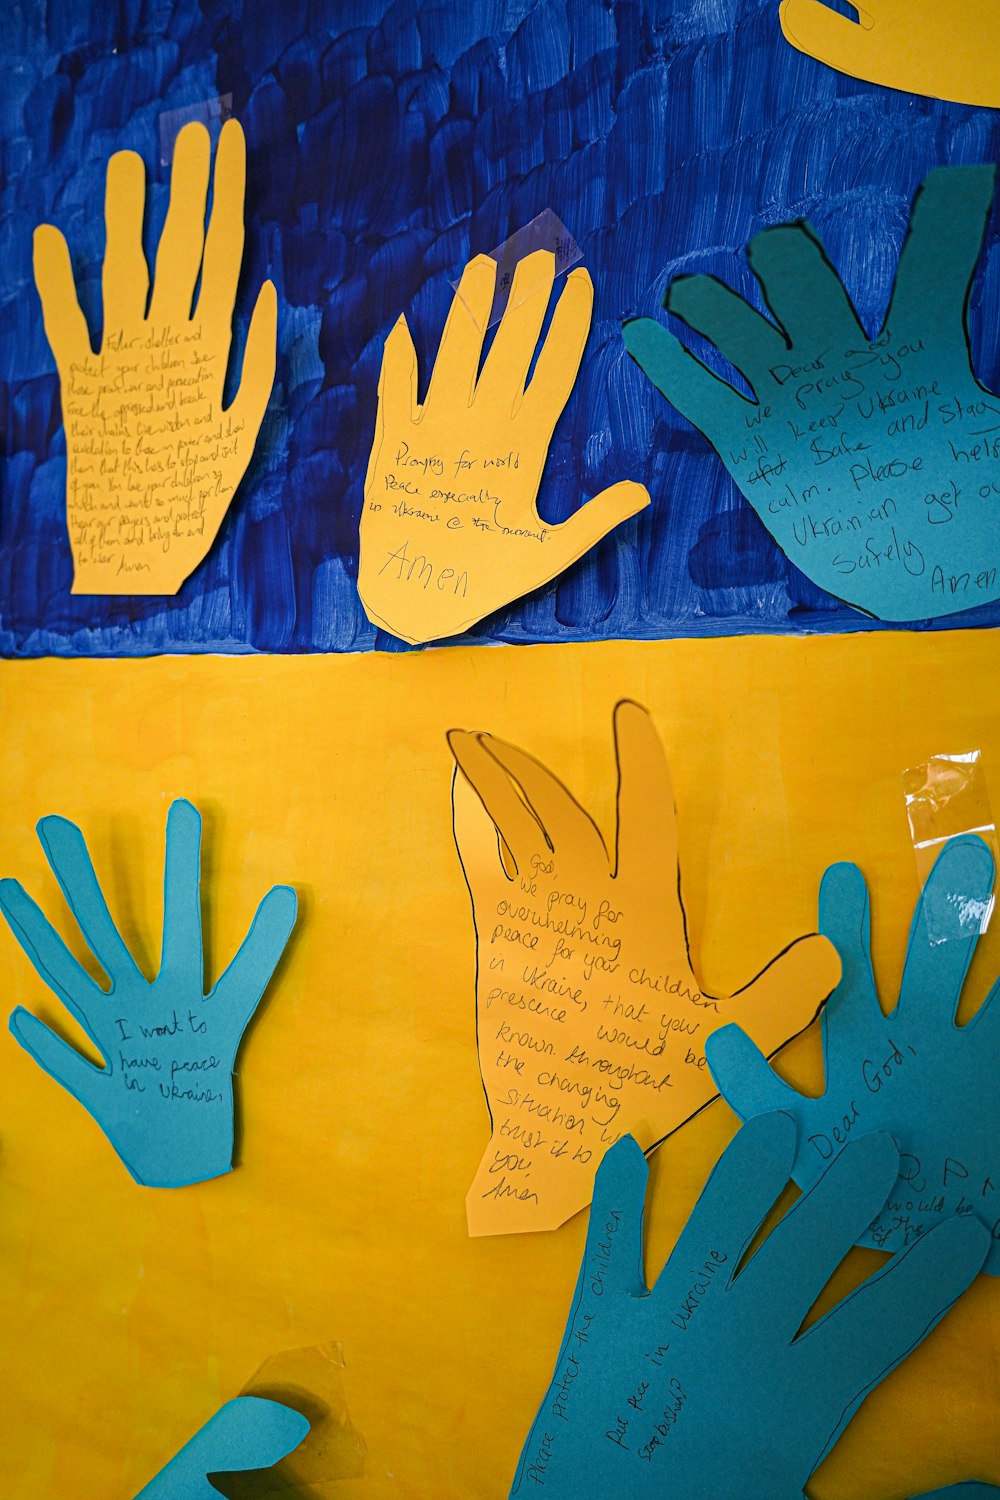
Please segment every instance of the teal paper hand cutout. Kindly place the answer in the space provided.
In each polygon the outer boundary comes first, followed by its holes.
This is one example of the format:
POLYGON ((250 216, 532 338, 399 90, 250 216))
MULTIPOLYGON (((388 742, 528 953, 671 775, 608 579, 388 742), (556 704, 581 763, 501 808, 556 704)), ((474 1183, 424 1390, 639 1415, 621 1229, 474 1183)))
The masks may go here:
POLYGON ((647 1172, 644 1156, 630 1136, 610 1148, 597 1174, 583 1262, 554 1376, 525 1444, 511 1495, 544 1492, 548 1500, 600 1500, 623 1494, 631 1500, 697 1500, 736 1495, 742 1500, 802 1500, 803 1487, 872 1388, 924 1338, 979 1271, 990 1237, 975 1219, 950 1219, 898 1257, 797 1338, 800 1325, 834 1269, 883 1201, 897 1171, 897 1151, 884 1133, 860 1138, 842 1153, 813 1188, 796 1202, 743 1269, 736 1268, 787 1180, 795 1152, 795 1127, 788 1115, 774 1114, 745 1124, 717 1164, 662 1274, 647 1291, 642 1262, 642 1221, 647 1172))
POLYGON ((984 1270, 1000 1275, 1000 1119, 997 1112, 997 1068, 1000 1061, 1000 1008, 995 987, 968 1025, 956 1027, 954 1016, 991 896, 995 864, 985 844, 973 835, 950 839, 934 864, 916 906, 897 1006, 884 1016, 880 1006, 871 965, 869 897, 858 867, 843 863, 828 868, 820 888, 819 927, 838 949, 843 966, 842 980, 826 1004, 821 1023, 827 1088, 818 1099, 802 1095, 779 1078, 747 1035, 735 1024, 717 1030, 705 1048, 709 1066, 722 1095, 742 1119, 780 1108, 795 1118, 800 1135, 793 1176, 801 1188, 809 1187, 847 1140, 864 1131, 881 1130, 891 1133, 900 1150, 900 1176, 858 1243, 884 1250, 900 1249, 949 1215, 977 1215, 993 1233, 992 1249, 984 1270))
POLYGON ((1000 1490, 991 1485, 976 1481, 970 1481, 931 1492, 927 1492, 915 1500, 1000 1500, 1000 1490))
POLYGON ((747 257, 775 321, 765 318, 723 283, 706 274, 675 279, 668 291, 667 308, 714 344, 744 376, 757 397, 751 401, 713 374, 659 323, 642 318, 624 325, 625 346, 652 382, 712 443, 736 483, 786 556, 817 585, 869 615, 900 622, 949 615, 1000 597, 1000 399, 978 384, 972 370, 964 313, 992 198, 994 169, 980 165, 932 171, 916 197, 885 323, 879 336, 870 342, 817 236, 804 221, 767 229, 750 241, 747 257))
POLYGON ((219 1500, 219 1491, 208 1482, 207 1474, 238 1472, 269 1467, 277 1463, 301 1443, 310 1427, 309 1421, 299 1413, 275 1401, 254 1397, 238 1397, 226 1403, 189 1441, 154 1479, 140 1491, 134 1500, 219 1500))
POLYGON ((136 965, 113 922, 79 828, 57 815, 40 819, 37 831, 48 862, 91 950, 111 982, 107 991, 88 975, 17 880, 0 880, 0 910, 36 971, 77 1020, 104 1058, 105 1067, 95 1066, 22 1006, 9 1019, 13 1036, 45 1071, 80 1101, 101 1127, 135 1180, 149 1187, 176 1187, 216 1177, 231 1170, 234 1132, 233 1067, 242 1034, 262 997, 293 929, 297 904, 294 890, 276 885, 261 901, 247 936, 222 976, 205 995, 200 893, 201 817, 191 803, 180 799, 172 804, 167 819, 162 956, 158 977, 149 982, 136 965))

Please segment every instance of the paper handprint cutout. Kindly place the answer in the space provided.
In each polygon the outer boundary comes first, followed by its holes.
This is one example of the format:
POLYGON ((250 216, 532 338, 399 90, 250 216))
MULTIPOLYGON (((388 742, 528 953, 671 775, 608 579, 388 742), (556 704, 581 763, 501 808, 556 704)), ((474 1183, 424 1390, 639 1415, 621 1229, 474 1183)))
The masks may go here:
POLYGON ((882 333, 869 341, 817 236, 802 222, 767 229, 750 242, 747 256, 776 322, 772 322, 711 275, 683 276, 670 284, 668 310, 711 341, 747 379, 757 399, 749 400, 695 359, 667 329, 650 319, 636 319, 623 329, 627 349, 653 383, 712 443, 736 483, 786 556, 817 585, 869 615, 899 623, 952 614, 1000 597, 1000 399, 978 384, 973 373, 964 314, 993 192, 993 167, 955 167, 932 171, 915 200, 882 333))
POLYGON ((929 1332, 978 1273, 990 1238, 976 1220, 948 1220, 892 1261, 802 1334, 799 1330, 814 1301, 868 1219, 877 1211, 897 1172, 898 1155, 890 1138, 880 1133, 854 1141, 778 1224, 744 1267, 740 1261, 789 1177, 795 1150, 795 1124, 780 1113, 744 1125, 717 1165, 662 1272, 649 1290, 643 1270, 642 1229, 647 1167, 637 1143, 626 1137, 609 1150, 596 1175, 584 1258, 552 1382, 524 1446, 511 1496, 533 1494, 542 1483, 550 1500, 587 1500, 626 1494, 633 1500, 699 1500, 730 1495, 745 1500, 802 1500, 804 1486, 869 1393, 929 1332))
POLYGON ((271 1467, 295 1449, 309 1431, 310 1422, 298 1412, 276 1401, 254 1397, 237 1397, 225 1404, 189 1441, 154 1479, 140 1491, 134 1500, 218 1500, 219 1492, 207 1479, 208 1474, 239 1472, 271 1467))
POLYGON ((522 259, 515 272, 509 300, 480 375, 479 364, 495 291, 497 263, 482 254, 467 265, 451 306, 424 404, 417 403, 417 358, 405 318, 401 316, 386 341, 380 378, 375 435, 366 479, 360 536, 359 593, 370 620, 412 644, 458 634, 483 617, 555 578, 622 521, 649 505, 649 494, 641 485, 622 481, 595 497, 562 524, 546 525, 538 515, 536 500, 553 431, 573 389, 591 323, 593 285, 585 269, 571 271, 560 296, 530 382, 526 382, 553 286, 556 260, 550 251, 536 251, 522 259))
POLYGON ((855 865, 839 864, 826 871, 820 890, 820 927, 840 952, 844 976, 823 1012, 822 1031, 827 1088, 818 1099, 802 1095, 776 1076, 754 1043, 734 1024, 710 1038, 705 1051, 720 1092, 742 1119, 780 1107, 797 1120, 799 1139, 793 1177, 806 1188, 855 1134, 875 1129, 889 1131, 900 1149, 900 1175, 879 1212, 858 1238, 861 1244, 891 1251, 907 1245, 939 1221, 955 1214, 977 1216, 995 1235, 985 1271, 1000 1275, 1000 1144, 996 1076, 1000 1047, 1000 1004, 995 1003, 997 985, 968 1025, 957 1027, 954 1019, 965 978, 991 898, 994 869, 991 853, 979 838, 967 834, 947 842, 933 867, 915 909, 898 1002, 886 1016, 880 1006, 871 965, 869 896, 862 875, 855 865))
POLYGON ((105 209, 107 236, 102 278, 103 326, 101 346, 96 355, 77 299, 67 243, 57 228, 44 223, 34 233, 34 270, 48 339, 58 368, 67 448, 67 519, 74 564, 73 594, 173 595, 208 553, 249 463, 273 385, 276 353, 277 292, 269 280, 261 286, 248 332, 239 388, 228 408, 222 406, 232 338, 232 319, 244 248, 245 141, 240 124, 231 119, 223 126, 216 155, 211 216, 205 229, 205 213, 211 151, 208 130, 199 123, 186 124, 176 139, 168 213, 158 247, 152 291, 142 243, 146 175, 141 157, 123 150, 108 161, 105 209))
POLYGON ((963 0, 959 8, 937 0, 868 0, 858 6, 859 22, 848 18, 821 0, 781 0, 780 19, 783 33, 792 46, 843 73, 883 86, 972 105, 1000 107, 1000 84, 995 55, 997 15, 994 0, 963 0))
POLYGON ((459 768, 452 786, 456 843, 472 899, 477 946, 477 1031, 480 1065, 491 1118, 491 1137, 466 1201, 469 1231, 476 1235, 554 1229, 590 1202, 594 1170, 609 1146, 627 1132, 649 1149, 717 1095, 706 1066, 705 1041, 716 1028, 739 1015, 770 1053, 807 1025, 836 982, 839 966, 832 946, 819 936, 801 937, 731 998, 706 995, 692 971, 679 884, 673 789, 663 748, 646 711, 630 701, 616 707, 614 727, 619 769, 616 845, 613 858, 590 817, 552 773, 521 750, 489 735, 453 731, 448 737, 459 768), (510 853, 506 869, 498 836, 510 853))
POLYGON ((89 946, 111 983, 105 990, 88 975, 17 880, 0 880, 0 910, 37 973, 77 1020, 104 1058, 104 1067, 95 1066, 27 1010, 18 1006, 9 1020, 14 1037, 45 1071, 80 1101, 104 1131, 135 1181, 150 1187, 176 1187, 216 1177, 231 1170, 234 1132, 233 1067, 243 1032, 260 1001, 288 941, 296 916, 296 895, 290 887, 276 886, 261 901, 247 936, 220 979, 205 993, 200 890, 201 818, 189 801, 175 801, 167 820, 161 969, 149 982, 137 967, 110 915, 80 829, 63 817, 42 818, 37 833, 51 868, 89 946))

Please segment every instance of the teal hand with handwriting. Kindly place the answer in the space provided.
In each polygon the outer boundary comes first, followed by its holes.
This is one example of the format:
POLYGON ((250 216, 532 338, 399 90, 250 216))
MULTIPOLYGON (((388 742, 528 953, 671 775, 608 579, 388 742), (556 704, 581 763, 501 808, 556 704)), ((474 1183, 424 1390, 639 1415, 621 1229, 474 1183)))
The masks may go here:
POLYGON ((938 857, 916 904, 898 1002, 886 1015, 880 1005, 871 963, 869 896, 857 866, 839 863, 826 872, 820 890, 819 927, 837 948, 843 967, 841 982, 828 1001, 821 1022, 827 1089, 818 1099, 801 1094, 777 1076, 751 1039, 735 1024, 717 1030, 705 1045, 709 1067, 722 1095, 742 1119, 781 1108, 795 1118, 800 1134, 793 1178, 806 1188, 854 1135, 871 1130, 889 1131, 901 1150, 900 1175, 885 1203, 858 1237, 861 1244, 885 1250, 899 1249, 951 1214, 978 1215, 994 1236, 985 1271, 1000 1276, 1000 1120, 997 1113, 996 1071, 1000 1053, 999 983, 966 1026, 955 1025, 956 1008, 992 897, 994 861, 985 844, 973 834, 950 839, 938 857))
POLYGON ((276 1401, 255 1397, 237 1397, 225 1404, 184 1446, 157 1476, 138 1493, 134 1500, 217 1500, 220 1492, 208 1481, 207 1474, 240 1472, 268 1468, 277 1463, 301 1443, 310 1427, 308 1419, 296 1411, 276 1401))
POLYGON ((80 1101, 104 1131, 133 1178, 146 1186, 175 1187, 221 1175, 231 1170, 234 1132, 233 1066, 243 1032, 260 1001, 288 941, 296 916, 296 895, 290 887, 276 886, 262 899, 246 938, 219 980, 205 993, 200 889, 201 817, 191 803, 180 799, 172 804, 167 819, 162 956, 158 976, 150 982, 140 971, 112 919, 79 827, 62 817, 42 818, 37 833, 50 866, 93 954, 111 983, 105 989, 85 970, 16 879, 0 880, 0 908, 10 929, 42 980, 61 1000, 102 1055, 104 1066, 94 1064, 26 1009, 18 1006, 9 1020, 14 1037, 45 1071, 80 1101))
POLYGON ((787 1213, 744 1267, 743 1257, 788 1179, 795 1153, 795 1126, 788 1116, 777 1112, 744 1125, 715 1168, 663 1271, 648 1290, 643 1269, 642 1224, 647 1172, 644 1156, 630 1136, 610 1148, 596 1176, 584 1257, 553 1379, 525 1443, 511 1493, 516 1497, 543 1491, 549 1500, 600 1500, 623 1494, 635 1500, 700 1500, 737 1495, 742 1500, 802 1500, 804 1486, 872 1388, 923 1339, 980 1270, 990 1237, 975 1219, 950 1219, 897 1257, 807 1330, 798 1331, 810 1307, 862 1227, 878 1210, 897 1173, 898 1155, 890 1137, 878 1133, 854 1141, 787 1213))
POLYGON ((900 623, 951 614, 1000 598, 1000 399, 978 383, 972 370, 965 308, 982 244, 995 179, 992 166, 938 168, 916 196, 886 319, 879 337, 869 340, 816 234, 804 221, 767 229, 750 242, 747 255, 774 321, 764 316, 719 280, 705 274, 674 279, 665 304, 676 317, 712 342, 746 379, 756 399, 748 399, 696 359, 665 327, 646 317, 624 325, 625 346, 652 382, 712 443, 739 488, 787 557, 818 586, 872 616, 900 623))

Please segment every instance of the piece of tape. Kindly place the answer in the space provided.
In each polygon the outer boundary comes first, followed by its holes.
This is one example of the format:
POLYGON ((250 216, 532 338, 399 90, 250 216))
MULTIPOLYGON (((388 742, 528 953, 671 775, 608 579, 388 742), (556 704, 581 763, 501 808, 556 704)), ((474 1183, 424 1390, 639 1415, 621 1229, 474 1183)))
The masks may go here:
MULTIPOLYGON (((927 763, 903 771, 904 798, 919 880, 922 887, 945 842, 957 835, 971 833, 983 838, 1000 866, 1000 848, 980 751, 974 750, 934 755, 927 763)), ((967 936, 970 929, 986 933, 996 899, 992 893, 987 902, 958 892, 953 894, 963 910, 963 922, 937 921, 933 910, 927 912, 930 939, 936 943, 967 936)))
MULTIPOLYGON (((581 249, 567 228, 553 210, 547 208, 494 249, 485 253, 497 262, 498 269, 493 305, 484 332, 498 323, 507 307, 517 264, 536 250, 549 250, 555 256, 555 274, 557 278, 584 257, 581 249)), ((450 283, 456 291, 460 284, 457 280, 450 283)))

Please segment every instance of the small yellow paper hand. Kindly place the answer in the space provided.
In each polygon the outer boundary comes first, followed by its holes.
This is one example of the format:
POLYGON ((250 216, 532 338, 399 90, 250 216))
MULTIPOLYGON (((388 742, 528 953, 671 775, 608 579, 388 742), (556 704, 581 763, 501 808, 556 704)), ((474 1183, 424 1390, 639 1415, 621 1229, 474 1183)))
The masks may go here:
POLYGON ((375 435, 366 479, 360 538, 359 593, 370 620, 413 644, 457 634, 493 611, 550 581, 582 556, 611 529, 649 504, 649 493, 637 483, 621 482, 599 494, 561 525, 548 525, 539 518, 536 499, 552 433, 573 389, 590 326, 594 291, 588 274, 580 268, 569 274, 529 384, 525 385, 553 286, 555 264, 552 253, 538 250, 518 263, 509 301, 480 376, 479 364, 495 290, 496 262, 479 255, 466 268, 451 307, 424 405, 417 403, 417 358, 404 316, 385 340, 375 435))
POLYGON ((779 14, 785 38, 796 48, 839 71, 871 83, 941 99, 982 106, 1000 106, 1000 70, 997 66, 994 46, 997 23, 997 0, 962 0, 961 5, 949 5, 946 0, 870 0, 855 5, 860 21, 853 21, 821 0, 783 0, 779 14))
POLYGON ((275 288, 269 280, 262 285, 249 328, 239 390, 228 410, 222 406, 232 335, 232 317, 243 254, 246 153, 242 128, 232 119, 223 126, 216 158, 212 212, 204 228, 211 152, 208 130, 197 122, 184 126, 176 140, 168 211, 158 248, 152 294, 142 242, 146 179, 142 159, 133 152, 118 152, 109 161, 106 184, 106 248, 102 274, 103 336, 96 355, 77 298, 66 240, 54 226, 43 224, 34 231, 34 270, 48 338, 59 372, 67 448, 67 515, 76 594, 173 595, 208 553, 251 457, 274 380, 277 309, 275 288), (191 307, 200 273, 197 307, 191 307))
POLYGON ((552 773, 518 748, 487 735, 453 731, 448 737, 459 768, 453 784, 454 833, 472 899, 477 942, 477 1030, 480 1064, 492 1122, 491 1138, 466 1200, 469 1231, 474 1235, 553 1229, 589 1203, 596 1169, 610 1145, 629 1132, 648 1150, 718 1095, 705 1063, 705 1039, 736 1018, 771 1053, 810 1022, 839 979, 840 963, 829 940, 815 934, 793 942, 747 985, 728 999, 705 994, 692 970, 680 891, 672 784, 663 748, 644 708, 625 701, 614 712, 618 762, 617 849, 614 864, 594 822, 552 773))

